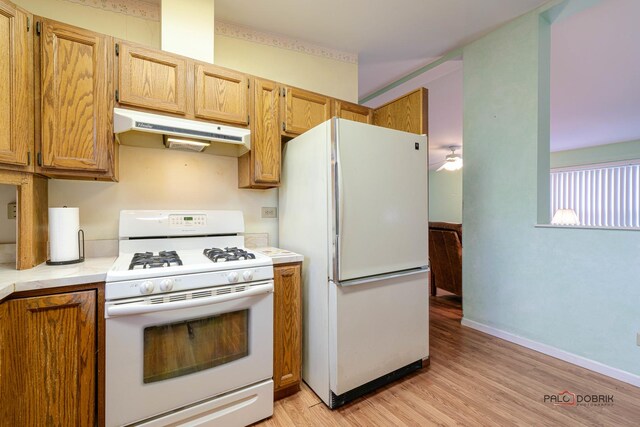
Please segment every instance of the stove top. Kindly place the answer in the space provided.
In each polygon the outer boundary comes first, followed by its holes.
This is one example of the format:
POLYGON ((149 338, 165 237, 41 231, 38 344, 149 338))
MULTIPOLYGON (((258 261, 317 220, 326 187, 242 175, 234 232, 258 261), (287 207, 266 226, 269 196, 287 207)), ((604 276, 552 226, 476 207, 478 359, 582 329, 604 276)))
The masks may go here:
POLYGON ((245 231, 242 211, 219 211, 203 210, 175 211, 144 210, 142 211, 121 211, 119 231, 119 255, 112 267, 107 273, 106 283, 120 282, 126 288, 126 281, 152 281, 173 276, 176 282, 176 288, 186 289, 187 275, 208 276, 202 281, 210 285, 220 277, 224 278, 223 283, 238 283, 242 281, 251 281, 254 274, 256 278, 273 277, 271 257, 244 249, 244 237, 240 234, 245 231), (266 266, 264 274, 257 271, 266 266), (182 281, 180 287, 177 283, 179 276, 182 281))
POLYGON ((217 249, 221 252, 215 252, 213 248, 205 250, 199 249, 181 249, 152 252, 141 251, 121 252, 111 268, 107 274, 107 282, 149 278, 199 273, 235 270, 243 270, 249 268, 272 265, 272 258, 259 253, 253 253, 241 247, 231 248, 217 249), (208 251, 214 259, 210 259, 204 253, 208 251))
POLYGON ((234 247, 231 248, 227 247, 223 249, 217 248, 212 248, 203 250, 203 254, 213 262, 225 262, 241 260, 247 260, 256 258, 255 254, 252 253, 240 248, 234 247))
POLYGON ((132 258, 131 262, 129 265, 129 270, 133 270, 137 268, 157 268, 175 266, 183 264, 176 251, 161 251, 156 255, 152 252, 135 253, 132 258))

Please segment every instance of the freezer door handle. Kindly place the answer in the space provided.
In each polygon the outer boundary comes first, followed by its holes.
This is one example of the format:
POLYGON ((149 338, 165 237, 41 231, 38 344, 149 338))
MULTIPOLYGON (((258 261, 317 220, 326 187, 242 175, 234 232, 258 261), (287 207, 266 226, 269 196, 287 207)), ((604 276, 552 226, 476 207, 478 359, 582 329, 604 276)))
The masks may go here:
POLYGON ((406 270, 385 274, 354 279, 339 282, 335 281, 336 285, 343 287, 352 286, 375 282, 383 280, 409 276, 425 273, 429 271, 429 266, 422 266, 422 267, 406 270))

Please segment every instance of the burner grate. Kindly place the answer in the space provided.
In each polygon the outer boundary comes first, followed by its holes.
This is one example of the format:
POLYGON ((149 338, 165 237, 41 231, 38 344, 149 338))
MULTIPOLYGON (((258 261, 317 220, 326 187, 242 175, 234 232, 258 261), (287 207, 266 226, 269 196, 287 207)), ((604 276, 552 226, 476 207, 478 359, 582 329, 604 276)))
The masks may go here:
POLYGON ((245 250, 234 247, 227 247, 223 249, 217 248, 204 249, 203 254, 213 262, 218 262, 233 261, 242 260, 255 259, 255 255, 245 250))
POLYGON ((160 251, 157 255, 152 252, 135 253, 129 266, 129 270, 134 270, 136 267, 144 269, 151 268, 157 268, 175 266, 183 265, 181 260, 176 251, 160 251))

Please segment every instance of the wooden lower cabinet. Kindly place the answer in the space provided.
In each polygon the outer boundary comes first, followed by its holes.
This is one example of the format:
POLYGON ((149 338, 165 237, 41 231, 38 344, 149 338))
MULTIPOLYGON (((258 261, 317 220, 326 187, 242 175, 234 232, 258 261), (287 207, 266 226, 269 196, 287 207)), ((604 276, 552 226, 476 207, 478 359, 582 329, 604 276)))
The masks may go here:
POLYGON ((3 402, 0 406, 0 426, 92 426, 103 423, 97 402, 103 397, 102 388, 98 383, 103 351, 99 344, 99 325, 103 324, 98 297, 99 289, 87 289, 57 294, 12 299, 0 304, 0 393, 3 402))
POLYGON ((274 365, 273 369, 274 383, 274 395, 276 400, 295 393, 300 390, 302 358, 302 299, 301 276, 301 263, 274 265, 274 365))

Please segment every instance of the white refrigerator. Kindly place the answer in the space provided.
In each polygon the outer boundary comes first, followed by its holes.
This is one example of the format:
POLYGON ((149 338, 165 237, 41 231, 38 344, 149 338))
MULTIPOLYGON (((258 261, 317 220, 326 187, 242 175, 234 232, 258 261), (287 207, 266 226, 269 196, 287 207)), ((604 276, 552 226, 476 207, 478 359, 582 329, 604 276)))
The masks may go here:
POLYGON ((334 118, 285 143, 281 185, 279 191, 279 246, 303 254, 303 379, 329 407, 334 408, 420 367, 429 354, 428 333, 429 310, 428 273, 428 234, 427 137, 346 120, 334 118))

